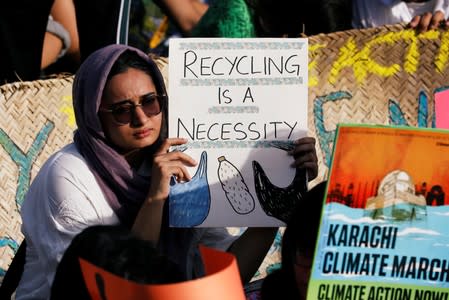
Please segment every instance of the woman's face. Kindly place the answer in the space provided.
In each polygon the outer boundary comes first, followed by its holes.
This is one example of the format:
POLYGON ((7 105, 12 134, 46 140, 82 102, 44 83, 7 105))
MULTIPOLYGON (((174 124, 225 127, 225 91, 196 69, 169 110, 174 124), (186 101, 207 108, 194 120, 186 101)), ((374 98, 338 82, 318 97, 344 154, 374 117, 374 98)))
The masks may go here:
POLYGON ((113 113, 106 111, 121 104, 132 105, 140 105, 144 95, 152 93, 157 94, 156 88, 150 76, 141 70, 130 68, 126 72, 115 75, 108 81, 105 87, 100 107, 99 115, 102 126, 106 136, 112 143, 118 147, 120 152, 123 154, 152 145, 158 138, 161 130, 162 118, 162 113, 150 116, 146 115, 140 106, 135 106, 130 110, 131 114, 131 119, 129 123, 125 124, 118 123, 113 117, 113 113))

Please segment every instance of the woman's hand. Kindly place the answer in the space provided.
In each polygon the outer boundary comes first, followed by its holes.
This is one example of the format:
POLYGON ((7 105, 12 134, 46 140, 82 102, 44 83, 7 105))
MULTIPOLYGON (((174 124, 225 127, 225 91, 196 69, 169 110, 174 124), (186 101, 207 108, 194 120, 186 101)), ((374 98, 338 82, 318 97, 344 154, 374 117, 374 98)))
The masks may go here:
POLYGON ((293 156, 295 160, 292 165, 293 166, 299 169, 307 169, 308 181, 312 180, 317 177, 318 173, 318 160, 315 147, 315 138, 311 137, 305 137, 295 141, 295 148, 288 153, 293 156))
POLYGON ((139 238, 150 241, 156 244, 158 243, 161 229, 163 209, 165 200, 168 198, 170 185, 170 181, 172 176, 176 177, 178 181, 186 181, 192 179, 185 166, 194 166, 198 163, 192 158, 186 154, 180 151, 168 152, 171 146, 185 144, 188 140, 181 138, 168 138, 163 143, 159 149, 154 155, 152 169, 152 173, 151 184, 147 199, 142 205, 134 223, 132 230, 139 238))
POLYGON ((175 176, 177 181, 188 181, 192 178, 187 170, 186 166, 194 167, 197 163, 192 157, 180 151, 167 152, 171 146, 186 144, 187 140, 183 138, 168 138, 163 143, 159 149, 154 155, 152 169, 151 184, 148 197, 151 201, 165 201, 169 194, 170 181, 173 175, 175 176))

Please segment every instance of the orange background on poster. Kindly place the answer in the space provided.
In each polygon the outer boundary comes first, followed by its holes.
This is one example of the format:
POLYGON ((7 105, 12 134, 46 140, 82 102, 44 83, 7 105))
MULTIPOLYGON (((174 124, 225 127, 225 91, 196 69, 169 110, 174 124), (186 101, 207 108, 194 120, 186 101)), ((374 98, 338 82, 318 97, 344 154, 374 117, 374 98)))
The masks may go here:
MULTIPOLYGON (((424 130, 412 133, 410 129, 405 128, 361 127, 340 126, 336 143, 329 182, 329 191, 338 183, 343 187, 347 187, 350 183, 354 183, 354 188, 365 189, 364 197, 355 201, 353 207, 365 207, 366 198, 376 195, 377 189, 372 189, 389 173, 395 170, 403 170, 410 175, 416 187, 420 186, 422 182, 427 182, 427 190, 434 185, 441 185, 448 199, 449 195, 449 133, 424 130)), ((449 200, 445 200, 446 205, 449 200)))

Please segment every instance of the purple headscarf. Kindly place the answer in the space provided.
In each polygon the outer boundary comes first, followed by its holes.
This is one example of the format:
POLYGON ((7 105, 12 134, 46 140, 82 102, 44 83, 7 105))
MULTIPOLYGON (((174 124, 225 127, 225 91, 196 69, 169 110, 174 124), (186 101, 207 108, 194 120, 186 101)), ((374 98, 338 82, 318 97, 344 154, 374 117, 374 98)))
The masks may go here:
MULTIPOLYGON (((130 226, 133 222, 138 211, 146 196, 149 189, 150 182, 149 178, 138 174, 128 163, 123 156, 116 151, 105 136, 98 115, 98 111, 101 101, 103 92, 110 70, 121 54, 128 50, 135 52, 148 63, 152 79, 158 92, 166 94, 166 90, 163 78, 155 62, 147 55, 138 49, 124 45, 110 45, 93 52, 83 63, 76 74, 73 86, 73 104, 77 126, 74 141, 78 149, 87 162, 110 205, 116 213, 123 224, 130 226)), ((164 116, 168 115, 164 110, 164 116)))

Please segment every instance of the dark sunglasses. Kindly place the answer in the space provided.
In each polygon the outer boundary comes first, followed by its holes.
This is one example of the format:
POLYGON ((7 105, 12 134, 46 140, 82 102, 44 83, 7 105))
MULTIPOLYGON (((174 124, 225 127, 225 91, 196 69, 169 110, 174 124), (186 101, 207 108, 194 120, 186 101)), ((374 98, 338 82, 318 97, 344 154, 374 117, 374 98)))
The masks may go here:
POLYGON ((166 95, 158 95, 154 93, 150 93, 140 97, 141 100, 139 104, 136 104, 129 100, 122 101, 113 105, 108 109, 104 109, 100 108, 100 111, 105 112, 111 113, 114 119, 118 124, 123 125, 129 124, 135 116, 135 111, 138 106, 140 106, 145 115, 150 118, 161 113, 163 106, 166 101, 167 97, 166 95))

